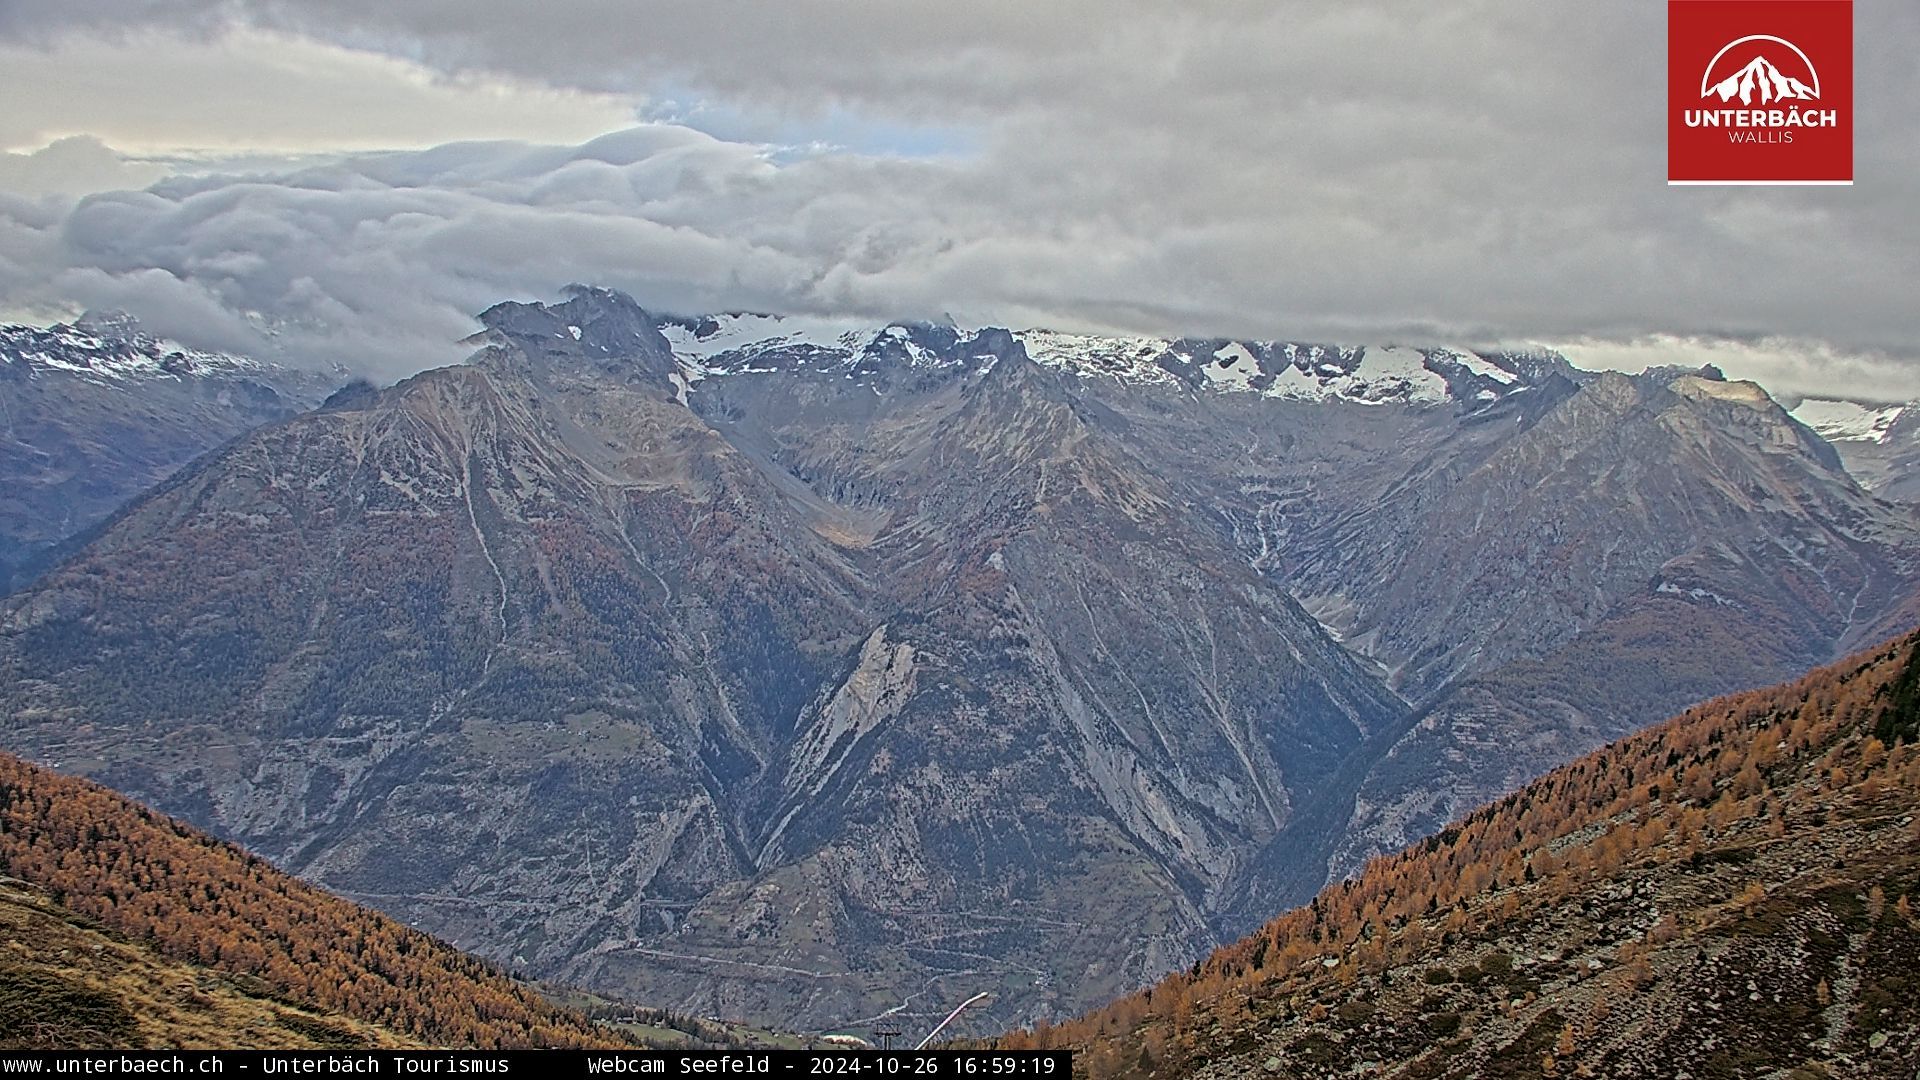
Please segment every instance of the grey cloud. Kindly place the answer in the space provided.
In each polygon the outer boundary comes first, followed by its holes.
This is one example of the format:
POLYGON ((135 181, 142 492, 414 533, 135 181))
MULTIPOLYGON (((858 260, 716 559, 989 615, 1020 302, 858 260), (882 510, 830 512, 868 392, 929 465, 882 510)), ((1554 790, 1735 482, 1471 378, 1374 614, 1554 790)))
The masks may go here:
POLYGON ((81 204, 58 231, 65 266, 115 276, 159 268, 232 310, 311 328, 282 338, 319 353, 334 333, 355 333, 367 363, 398 371, 446 355, 433 336, 457 334, 466 313, 505 295, 545 295, 569 280, 601 280, 673 308, 753 307, 1137 330, 1365 340, 1650 340, 1649 335, 1819 342, 1841 353, 1893 357, 1859 372, 1914 372, 1920 322, 1911 299, 1920 264, 1920 147, 1904 109, 1920 92, 1905 46, 1920 35, 1920 10, 1908 4, 1859 6, 1860 185, 1852 189, 1667 189, 1663 177, 1664 30, 1660 5, 1379 0, 1371 4, 1070 2, 955 5, 876 0, 776 5, 588 0, 527 4, 326 0, 119 7, 96 0, 62 14, 12 12, 48 36, 107 21, 227 18, 420 56, 449 71, 501 72, 558 85, 639 92, 673 82, 756 114, 781 131, 833 109, 967 130, 970 153, 922 162, 840 153, 781 158, 672 125, 650 125, 574 148, 490 142, 360 158, 264 180, 166 182, 143 200, 81 204), (337 328, 336 316, 379 331, 337 328))

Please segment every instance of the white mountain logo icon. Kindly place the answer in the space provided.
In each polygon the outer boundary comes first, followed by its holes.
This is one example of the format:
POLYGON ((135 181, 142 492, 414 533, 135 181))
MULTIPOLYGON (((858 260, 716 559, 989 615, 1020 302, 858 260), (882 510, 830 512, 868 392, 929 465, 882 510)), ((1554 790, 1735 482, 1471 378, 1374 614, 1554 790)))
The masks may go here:
POLYGON ((1810 60, 1798 47, 1783 39, 1766 35, 1753 35, 1728 43, 1710 62, 1703 76, 1701 94, 1702 98, 1717 97, 1723 102, 1730 102, 1736 97, 1745 105, 1795 100, 1816 100, 1819 96, 1819 79, 1810 60), (1742 68, 1714 82, 1717 65, 1725 55, 1736 47, 1751 41, 1765 41, 1779 44, 1792 52, 1804 66, 1812 85, 1784 73, 1764 54, 1755 57, 1742 68))

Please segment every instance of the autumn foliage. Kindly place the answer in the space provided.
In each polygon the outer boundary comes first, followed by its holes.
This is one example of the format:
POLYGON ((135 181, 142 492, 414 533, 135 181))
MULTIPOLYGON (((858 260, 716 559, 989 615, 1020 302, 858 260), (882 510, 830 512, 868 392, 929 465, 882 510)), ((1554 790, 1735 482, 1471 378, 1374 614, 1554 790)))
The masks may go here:
POLYGON ((440 1045, 477 1047, 580 1046, 617 1042, 608 1031, 554 1005, 491 966, 439 940, 301 882, 259 859, 88 781, 65 777, 0 753, 0 871, 49 890, 58 902, 170 957, 260 981, 291 1003, 353 1017, 440 1045))

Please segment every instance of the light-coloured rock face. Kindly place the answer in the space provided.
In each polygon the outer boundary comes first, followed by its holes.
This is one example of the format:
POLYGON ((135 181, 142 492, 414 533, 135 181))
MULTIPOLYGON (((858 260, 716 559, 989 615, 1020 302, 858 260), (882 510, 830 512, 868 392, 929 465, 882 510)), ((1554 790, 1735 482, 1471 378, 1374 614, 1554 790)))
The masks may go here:
MULTIPOLYGON (((852 673, 820 707, 802 713, 803 732, 791 752, 784 784, 788 798, 804 802, 816 797, 845 762, 851 749, 881 724, 897 715, 914 693, 914 649, 908 644, 888 645, 885 627, 880 627, 867 639, 852 673)), ((777 827, 768 844, 777 843, 780 833, 777 827)))
POLYGON ((1749 381, 1713 380, 1691 375, 1681 377, 1668 384, 1669 388, 1682 396, 1699 400, 1710 400, 1732 402, 1764 409, 1777 407, 1770 396, 1759 384, 1749 381))

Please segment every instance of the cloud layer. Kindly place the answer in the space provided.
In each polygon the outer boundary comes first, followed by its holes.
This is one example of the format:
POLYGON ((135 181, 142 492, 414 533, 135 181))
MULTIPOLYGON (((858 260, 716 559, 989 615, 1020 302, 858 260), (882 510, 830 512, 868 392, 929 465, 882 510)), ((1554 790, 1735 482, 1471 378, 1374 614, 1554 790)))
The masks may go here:
POLYGON ((1463 3, 942 4, 871 0, 773 5, 569 0, 544 5, 320 0, 303 3, 80 0, 0 7, 0 36, 44 50, 131 39, 111 35, 246 33, 400 55, 457 79, 496 79, 633 101, 675 86, 729 110, 731 142, 674 124, 650 124, 573 147, 494 142, 344 158, 319 168, 163 182, 144 192, 95 195, 67 208, 0 198, 0 303, 119 303, 184 335, 246 342, 271 321, 284 348, 393 374, 445 360, 473 310, 505 296, 548 295, 569 280, 603 281, 680 310, 736 307, 1095 328, 1369 341, 1572 341, 1660 350, 1678 339, 1734 340, 1789 363, 1775 379, 1814 385, 1845 370, 1865 396, 1920 396, 1913 365, 1920 352, 1920 146, 1906 108, 1920 90, 1902 43, 1920 38, 1920 7, 1860 5, 1858 186, 1851 189, 1669 189, 1663 185, 1664 30, 1658 5, 1463 3), (964 132, 964 151, 932 157, 770 147, 848 114, 898 129, 964 132))
MULTIPOLYGON (((143 28, 136 22, 107 37, 68 32, 44 41, 0 35, 0 85, 5 85, 7 108, 0 112, 0 147, 41 145, 49 140, 84 133, 126 152, 148 154, 179 149, 292 153, 381 149, 469 138, 587 138, 634 120, 634 103, 625 96, 589 93, 477 72, 460 75, 441 74, 407 60, 278 32, 240 26, 212 36, 185 36, 177 29, 143 28)), ((0 4, 0 27, 8 8, 0 4)))

